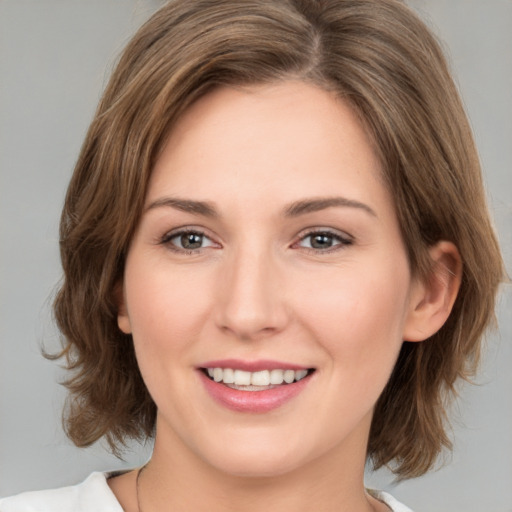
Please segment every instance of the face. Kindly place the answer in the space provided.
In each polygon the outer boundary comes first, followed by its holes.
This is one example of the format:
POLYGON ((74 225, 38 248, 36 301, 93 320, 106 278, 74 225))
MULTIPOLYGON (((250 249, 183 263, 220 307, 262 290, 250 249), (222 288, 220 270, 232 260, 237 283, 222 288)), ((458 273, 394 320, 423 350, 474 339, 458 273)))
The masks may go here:
POLYGON ((297 81, 240 89, 220 88, 195 103, 174 128, 151 176, 142 219, 130 246, 125 269, 123 298, 118 321, 122 331, 132 333, 141 373, 158 409, 156 444, 198 458, 211 467, 236 475, 276 475, 322 460, 334 464, 355 454, 364 459, 372 410, 391 373, 409 323, 416 293, 390 194, 382 182, 380 165, 362 128, 349 106, 321 89, 297 81))

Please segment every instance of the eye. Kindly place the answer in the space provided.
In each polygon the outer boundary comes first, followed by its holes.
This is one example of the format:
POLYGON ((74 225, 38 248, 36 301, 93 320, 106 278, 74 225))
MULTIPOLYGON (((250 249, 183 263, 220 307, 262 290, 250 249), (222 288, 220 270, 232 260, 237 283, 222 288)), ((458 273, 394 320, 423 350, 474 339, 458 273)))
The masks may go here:
POLYGON ((179 231, 174 231, 165 235, 161 242, 163 244, 168 246, 172 250, 179 252, 191 253, 209 247, 216 246, 216 244, 202 232, 194 230, 183 230, 179 231))
POLYGON ((342 248, 353 243, 352 239, 347 235, 342 235, 330 231, 320 230, 318 231, 311 231, 302 237, 297 244, 298 246, 317 252, 328 252, 342 248))

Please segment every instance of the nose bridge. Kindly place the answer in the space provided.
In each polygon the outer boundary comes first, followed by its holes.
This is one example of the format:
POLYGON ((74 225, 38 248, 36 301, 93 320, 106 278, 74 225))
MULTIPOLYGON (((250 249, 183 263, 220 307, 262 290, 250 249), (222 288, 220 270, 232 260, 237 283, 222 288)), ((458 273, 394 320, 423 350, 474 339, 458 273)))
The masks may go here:
POLYGON ((221 285, 221 297, 218 303, 219 309, 219 326, 223 329, 231 332, 241 339, 251 339, 279 331, 283 328, 286 322, 286 317, 284 303, 284 290, 282 289, 278 263, 270 248, 253 243, 245 245, 234 251, 225 263, 224 274, 221 285))

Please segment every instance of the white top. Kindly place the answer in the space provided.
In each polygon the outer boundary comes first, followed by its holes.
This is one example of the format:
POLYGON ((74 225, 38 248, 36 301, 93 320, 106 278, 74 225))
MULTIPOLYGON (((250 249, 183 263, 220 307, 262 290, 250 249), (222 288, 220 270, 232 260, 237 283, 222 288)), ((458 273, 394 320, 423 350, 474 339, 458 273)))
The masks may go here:
MULTIPOLYGON (((9 498, 0 499, 0 512, 123 512, 122 508, 107 483, 107 479, 110 473, 93 472, 83 483, 77 485, 55 489, 23 493, 9 498)), ((387 493, 371 490, 370 493, 376 498, 388 505, 393 512, 412 512, 409 508, 400 503, 387 493)))

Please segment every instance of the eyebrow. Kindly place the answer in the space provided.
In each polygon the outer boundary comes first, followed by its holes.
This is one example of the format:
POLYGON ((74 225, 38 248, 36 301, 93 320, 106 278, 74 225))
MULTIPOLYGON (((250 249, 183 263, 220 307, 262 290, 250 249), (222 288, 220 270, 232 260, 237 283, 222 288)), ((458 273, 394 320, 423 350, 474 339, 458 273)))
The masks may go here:
MULTIPOLYGON (((284 217, 294 217, 323 210, 332 207, 346 207, 359 209, 364 211, 372 216, 377 217, 377 215, 373 209, 364 203, 354 200, 342 197, 328 197, 324 198, 317 198, 305 199, 294 202, 284 208, 283 213, 284 217)), ((219 218, 220 216, 214 204, 210 202, 185 199, 173 197, 163 197, 149 204, 144 210, 147 211, 161 207, 170 207, 184 212, 211 218, 219 218)))
POLYGON ((309 213, 320 211, 332 207, 346 207, 360 209, 366 212, 372 216, 377 217, 377 215, 373 209, 364 203, 354 200, 342 197, 327 197, 325 198, 314 198, 297 201, 288 206, 284 210, 284 216, 289 217, 294 217, 309 213))
POLYGON ((212 218, 220 217, 213 203, 208 202, 169 197, 165 197, 156 200, 148 205, 145 209, 147 211, 161 207, 170 207, 185 212, 212 218))

